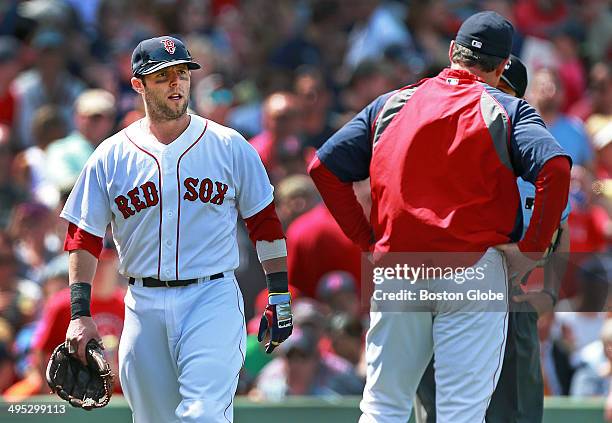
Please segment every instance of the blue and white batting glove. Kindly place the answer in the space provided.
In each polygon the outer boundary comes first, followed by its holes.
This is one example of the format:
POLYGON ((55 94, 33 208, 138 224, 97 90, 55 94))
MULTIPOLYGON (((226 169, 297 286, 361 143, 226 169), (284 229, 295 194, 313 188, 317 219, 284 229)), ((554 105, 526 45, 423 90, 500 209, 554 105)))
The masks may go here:
POLYGON ((279 345, 291 335, 293 328, 291 305, 291 296, 289 292, 283 293, 270 293, 268 297, 268 304, 261 318, 258 335, 258 341, 262 342, 265 338, 268 331, 270 335, 270 340, 265 346, 265 351, 269 354, 279 345))

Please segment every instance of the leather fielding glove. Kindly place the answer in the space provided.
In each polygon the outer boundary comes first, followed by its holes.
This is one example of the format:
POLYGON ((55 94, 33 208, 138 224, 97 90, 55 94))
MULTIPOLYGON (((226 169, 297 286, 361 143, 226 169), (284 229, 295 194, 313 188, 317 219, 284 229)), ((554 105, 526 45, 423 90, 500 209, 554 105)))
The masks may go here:
POLYGON ((61 398, 69 402, 72 406, 89 410, 106 406, 109 402, 113 391, 113 377, 109 363, 105 360, 102 349, 98 342, 92 339, 87 345, 86 350, 87 365, 83 364, 74 354, 69 353, 67 346, 63 343, 57 346, 50 357, 46 372, 46 377, 49 388, 61 398))

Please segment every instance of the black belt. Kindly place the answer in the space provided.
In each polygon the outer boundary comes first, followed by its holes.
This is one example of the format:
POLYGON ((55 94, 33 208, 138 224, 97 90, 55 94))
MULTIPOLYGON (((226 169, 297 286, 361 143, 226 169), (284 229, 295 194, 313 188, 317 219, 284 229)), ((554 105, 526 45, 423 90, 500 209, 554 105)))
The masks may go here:
MULTIPOLYGON (((146 287, 150 287, 154 288, 159 287, 181 287, 190 285, 196 283, 202 279, 202 278, 198 278, 182 280, 178 280, 162 281, 158 279, 150 277, 142 278, 143 286, 146 287)), ((220 279, 224 277, 224 273, 221 272, 213 275, 208 278, 203 278, 205 280, 211 280, 220 279)), ((134 285, 136 279, 130 276, 129 281, 129 285, 134 285)))

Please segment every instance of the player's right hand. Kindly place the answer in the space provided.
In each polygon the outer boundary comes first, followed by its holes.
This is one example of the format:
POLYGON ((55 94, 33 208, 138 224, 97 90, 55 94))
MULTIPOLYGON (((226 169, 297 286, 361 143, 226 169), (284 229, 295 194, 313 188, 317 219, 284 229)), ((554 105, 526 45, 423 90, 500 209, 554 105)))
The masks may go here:
POLYGON ((291 302, 291 297, 289 293, 281 294, 270 294, 266 308, 261 318, 258 335, 258 341, 262 342, 269 331, 270 339, 266 346, 266 353, 270 353, 279 345, 291 335, 293 327, 292 321, 291 302))
POLYGON ((92 339, 97 340, 103 349, 102 341, 97 329, 96 325, 91 316, 81 316, 81 317, 71 320, 66 333, 66 346, 70 354, 76 354, 77 358, 87 365, 86 352, 86 344, 92 339))

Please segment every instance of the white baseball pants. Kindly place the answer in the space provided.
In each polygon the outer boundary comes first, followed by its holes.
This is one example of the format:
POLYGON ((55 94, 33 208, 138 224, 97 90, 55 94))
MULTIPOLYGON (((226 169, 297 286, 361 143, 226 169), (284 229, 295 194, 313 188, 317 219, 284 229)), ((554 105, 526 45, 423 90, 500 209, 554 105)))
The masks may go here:
POLYGON ((144 288, 139 281, 130 286, 125 298, 125 321, 119 348, 120 381, 124 393, 133 414, 133 423, 216 423, 233 421, 233 400, 237 386, 239 372, 243 364, 246 344, 243 298, 233 274, 224 278, 175 288, 144 288))
MULTIPOLYGON (((502 306, 506 311, 500 311, 500 305, 486 302, 470 303, 466 308, 470 311, 452 310, 453 304, 439 305, 443 312, 371 312, 371 320, 366 339, 367 380, 360 406, 362 413, 359 423, 406 423, 410 415, 418 384, 433 354, 434 358, 438 423, 477 423, 484 422, 486 410, 500 374, 505 346, 507 328, 507 295, 502 306)), ((475 265, 485 269, 485 278, 481 281, 470 281, 470 288, 484 290, 493 289, 499 292, 508 292, 505 259, 499 251, 490 248, 475 265)), ((450 281, 427 281, 429 288, 434 291, 443 289, 450 281)))

